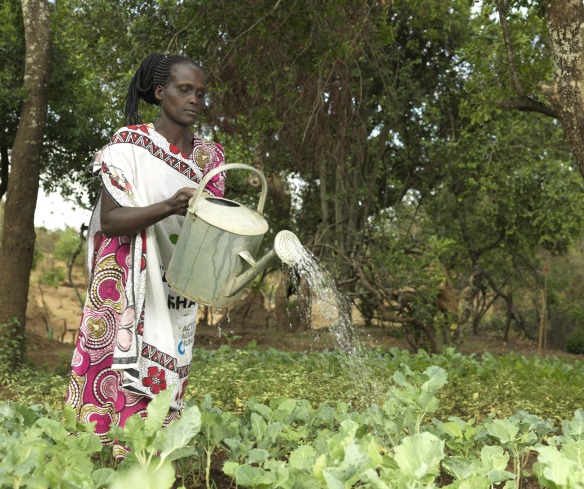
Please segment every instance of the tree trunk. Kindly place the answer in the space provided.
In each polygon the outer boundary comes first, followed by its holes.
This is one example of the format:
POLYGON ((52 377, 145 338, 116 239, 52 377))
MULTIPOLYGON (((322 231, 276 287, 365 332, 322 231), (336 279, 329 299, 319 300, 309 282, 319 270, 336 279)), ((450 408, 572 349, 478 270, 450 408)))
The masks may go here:
POLYGON ((0 148, 0 200, 6 192, 8 184, 9 170, 9 161, 8 150, 6 146, 2 145, 0 148))
POLYGON ((557 112, 565 133, 571 144, 582 174, 584 175, 584 34, 582 27, 584 23, 584 6, 581 0, 545 0, 545 14, 552 45, 552 56, 554 64, 554 83, 550 86, 542 87, 543 92, 557 112))
POLYGON ((512 321, 514 316, 513 311, 513 294, 511 290, 508 295, 503 297, 506 303, 506 322, 504 330, 504 334, 503 338, 505 342, 508 342, 511 328, 512 321))
MULTIPOLYGON (((2 245, 0 252, 0 324, 7 324, 16 320, 18 324, 17 332, 19 337, 23 336, 25 324, 29 282, 35 241, 34 218, 39 182, 43 136, 45 130, 48 100, 51 51, 50 6, 48 0, 22 0, 22 6, 26 47, 24 79, 24 101, 21 109, 18 127, 11 153, 11 170, 8 184, 3 226, 2 245)), ((21 359, 23 342, 21 341, 19 350, 10 354, 9 362, 15 364, 21 359)), ((0 342, 3 334, 9 331, 5 328, 0 328, 0 342)))

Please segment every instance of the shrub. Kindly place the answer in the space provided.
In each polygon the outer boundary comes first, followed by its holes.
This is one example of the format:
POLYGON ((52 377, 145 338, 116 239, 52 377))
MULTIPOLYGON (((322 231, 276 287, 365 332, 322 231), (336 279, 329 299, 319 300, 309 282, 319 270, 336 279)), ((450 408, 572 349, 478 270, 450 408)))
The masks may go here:
POLYGON ((20 321, 15 317, 12 321, 0 324, 0 337, 3 341, 2 348, 0 348, 0 382, 8 375, 10 375, 15 365, 15 361, 20 358, 23 338, 20 331, 20 321))
POLYGON ((64 268, 60 266, 52 266, 42 272, 38 279, 40 284, 52 286, 56 288, 60 283, 64 281, 66 277, 66 273, 64 268))
POLYGON ((55 258, 68 261, 77 249, 79 245, 79 237, 78 232, 71 228, 67 228, 67 229, 59 233, 58 241, 55 244, 54 254, 55 258))
POLYGON ((584 354, 584 328, 580 327, 573 330, 568 336, 566 342, 566 351, 570 353, 577 354, 584 354))

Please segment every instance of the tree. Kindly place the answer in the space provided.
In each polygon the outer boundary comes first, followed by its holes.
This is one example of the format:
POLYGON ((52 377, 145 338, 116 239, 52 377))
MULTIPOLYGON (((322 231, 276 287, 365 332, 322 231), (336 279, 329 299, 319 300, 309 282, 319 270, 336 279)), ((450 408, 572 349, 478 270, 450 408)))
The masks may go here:
POLYGON ((35 238, 34 217, 41 165, 41 155, 46 122, 51 56, 51 34, 49 4, 46 0, 22 0, 22 9, 26 47, 24 67, 23 102, 20 112, 18 128, 11 152, 11 176, 8 184, 3 226, 2 245, 0 252, 0 324, 7 324, 17 320, 20 325, 19 335, 23 335, 24 329, 30 271, 32 266, 35 238))
POLYGON ((488 0, 482 3, 482 11, 476 20, 474 41, 466 52, 465 60, 469 63, 471 84, 475 87, 474 99, 469 105, 480 115, 474 119, 483 120, 497 110, 515 110, 540 113, 559 120, 576 158, 581 171, 584 175, 584 96, 579 88, 584 84, 584 35, 581 31, 581 26, 584 22, 584 4, 579 0, 488 0), (493 22, 493 16, 499 20, 498 25, 493 22))
POLYGON ((443 147, 451 162, 444 170, 442 185, 425 201, 425 211, 429 217, 426 228, 455 243, 442 258, 458 291, 465 291, 460 300, 460 311, 472 311, 472 318, 459 313, 458 326, 463 327, 467 321, 476 333, 482 316, 495 301, 503 300, 506 312, 504 334, 506 340, 513 320, 525 333, 530 333, 516 309, 514 296, 531 291, 538 292, 543 287, 540 262, 541 250, 553 255, 565 254, 573 242, 584 231, 584 209, 581 198, 584 182, 572 165, 571 156, 558 124, 546 117, 504 112, 479 127, 469 127, 453 142, 443 147))
POLYGON ((543 92, 550 102, 560 121, 573 150, 582 173, 584 174, 584 95, 580 89, 584 84, 584 35, 581 28, 584 23, 584 4, 578 0, 546 0, 544 4, 545 17, 547 22, 551 43, 551 49, 554 66, 554 79, 553 84, 541 87, 543 92))
MULTIPOLYGON (((498 110, 511 108, 535 111, 558 117, 561 111, 544 97, 537 82, 551 83, 553 73, 550 55, 553 45, 545 32, 544 4, 526 0, 484 0, 482 12, 473 17, 470 0, 409 0, 401 2, 307 1, 298 2, 169 0, 157 2, 123 0, 114 4, 105 0, 61 0, 53 8, 55 38, 51 81, 49 120, 42 159, 46 184, 55 186, 75 180, 87 181, 82 170, 90 155, 121 122, 120 111, 128 79, 146 52, 172 51, 187 54, 202 62, 208 78, 209 102, 206 121, 197 129, 225 143, 229 161, 242 160, 262 169, 279 189, 280 204, 265 208, 273 232, 288 226, 323 260, 347 293, 368 303, 367 311, 374 313, 377 286, 367 287, 363 269, 375 270, 377 253, 393 252, 381 242, 379 220, 411 219, 413 196, 424 205, 437 195, 450 195, 451 175, 441 167, 452 164, 464 167, 465 162, 450 158, 446 146, 460 143, 461 131, 472 121, 482 130, 482 123, 496 117, 498 110), (300 183, 300 200, 291 205, 285 187, 291 179, 300 183)), ((425 243, 424 254, 402 257, 417 273, 418 290, 429 290, 445 278, 440 263, 442 244, 425 243)), ((230 180, 230 196, 246 203, 258 193, 235 177, 230 180)), ((558 2, 547 2, 545 12, 550 26, 560 18, 568 13, 558 2)), ((426 296, 424 322, 432 321, 435 290, 426 296)), ((0 49, 8 45, 2 36, 19 40, 19 29, 0 29, 0 49)), ((15 86, 16 72, 7 64, 0 64, 0 73, 15 86)), ((11 0, 4 7, 9 19, 18 20, 11 0)), ((16 92, 8 99, 14 107, 21 100, 16 92)), ((405 273, 386 278, 395 285, 405 273)), ((564 84, 557 93, 568 93, 569 83, 564 84)), ((266 246, 271 247, 271 236, 266 236, 266 246)), ((571 9, 582 9, 570 0, 571 9)))
POLYGON ((7 0, 0 9, 4 22, 0 30, 0 81, 0 160, 2 164, 0 195, 11 179, 16 179, 11 185, 12 193, 7 199, 3 235, 5 245, 0 253, 8 266, 2 266, 2 285, 8 292, 3 292, 0 299, 1 323, 17 318, 20 332, 24 330, 24 325, 30 269, 28 250, 34 248, 33 215, 39 183, 47 190, 60 190, 66 195, 82 198, 84 204, 95 195, 97 188, 87 169, 93 155, 108 139, 110 133, 122 123, 118 108, 113 104, 107 77, 85 52, 94 39, 84 35, 95 28, 91 21, 75 15, 75 6, 66 1, 34 3, 34 8, 40 5, 43 15, 36 11, 32 14, 35 25, 26 31, 22 13, 31 11, 32 3, 22 4, 16 0, 7 0), (44 61, 27 68, 25 82, 25 49, 29 51, 39 43, 34 43, 44 32, 36 27, 42 22, 43 30, 50 21, 49 47, 38 57, 44 61), (40 83, 41 71, 47 62, 49 67, 40 83), (32 108, 37 103, 44 103, 44 109, 32 108), (33 115, 38 118, 38 123, 30 121, 33 115), (49 11, 50 18, 44 15, 45 10, 49 11), (38 79, 31 82, 31 76, 38 79))
MULTIPOLYGON (((88 19, 92 27, 84 36, 91 39, 92 59, 101 66, 113 89, 119 88, 124 80, 115 74, 131 72, 147 44, 151 51, 180 51, 202 61, 209 86, 208 116, 202 130, 224 142, 229 160, 240 159, 262 169, 272 180, 301 182, 299 206, 290 206, 285 198, 279 207, 268 205, 265 212, 274 232, 286 226, 297 232, 304 243, 316 252, 349 294, 357 294, 358 280, 353 263, 367 254, 367 219, 400 201, 409 189, 429 186, 424 176, 435 163, 428 158, 424 140, 437 139, 449 133, 453 115, 457 109, 456 86, 458 75, 451 65, 469 33, 470 4, 467 0, 387 2, 318 1, 284 2, 210 2, 201 10, 199 0, 147 4, 126 0, 111 14, 122 27, 114 35, 119 58, 111 58, 111 45, 99 41, 113 22, 104 12, 110 6, 102 0, 78 3, 74 14, 88 19)), ((229 195, 247 203, 244 185, 232 185, 236 178, 230 178, 229 195)), ((272 236, 265 237, 266 246, 271 247, 272 236)))
MULTIPOLYGON (((543 123, 540 114, 550 119, 551 123, 562 128, 565 139, 572 151, 575 161, 570 161, 564 157, 561 171, 569 173, 572 166, 584 174, 584 153, 583 122, 584 99, 580 89, 584 81, 584 45, 580 28, 584 20, 584 4, 577 0, 487 0, 481 3, 481 11, 473 20, 474 34, 471 41, 460 54, 466 69, 467 98, 462 105, 463 111, 473 123, 479 125, 499 116, 500 111, 529 113, 531 124, 539 129, 543 123)), ((558 179, 558 160, 549 159, 541 153, 549 168, 536 169, 543 161, 539 158, 534 158, 530 164, 544 176, 542 184, 551 188, 557 185, 559 191, 565 191, 558 179)), ((562 144, 555 138, 546 141, 548 156, 562 144)), ((551 191, 544 213, 549 217, 555 200, 551 191)), ((513 295, 499 288, 500 296, 511 305, 513 295)), ((564 222, 574 223, 574 215, 567 212, 564 222)), ((559 230, 559 234, 552 238, 565 242, 561 237, 567 229, 559 230)), ((532 253, 532 258, 521 263, 537 263, 532 253)), ((566 180, 573 182, 572 175, 565 174, 566 180)), ((514 314, 511 307, 507 307, 508 314, 514 314)), ((517 265, 516 260, 508 265, 517 265)), ((542 216, 536 220, 542 223, 542 216)))
POLYGON ((4 20, 0 29, 0 143, 0 199, 4 196, 8 187, 9 165, 9 151, 13 144, 18 122, 18 110, 22 102, 22 83, 24 55, 24 46, 22 18, 22 9, 18 0, 7 0, 0 8, 0 17, 4 20))

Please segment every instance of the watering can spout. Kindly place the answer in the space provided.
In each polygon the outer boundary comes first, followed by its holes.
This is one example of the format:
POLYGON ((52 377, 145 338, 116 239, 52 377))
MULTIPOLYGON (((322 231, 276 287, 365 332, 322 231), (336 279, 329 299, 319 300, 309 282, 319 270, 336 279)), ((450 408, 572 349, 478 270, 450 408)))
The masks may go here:
POLYGON ((236 294, 254 279, 257 275, 265 270, 271 263, 277 259, 288 265, 293 265, 299 262, 304 254, 304 248, 295 234, 287 230, 278 233, 275 238, 274 247, 260 259, 256 263, 248 252, 242 252, 238 255, 248 263, 251 267, 233 279, 230 286, 229 291, 226 295, 229 296, 236 294))

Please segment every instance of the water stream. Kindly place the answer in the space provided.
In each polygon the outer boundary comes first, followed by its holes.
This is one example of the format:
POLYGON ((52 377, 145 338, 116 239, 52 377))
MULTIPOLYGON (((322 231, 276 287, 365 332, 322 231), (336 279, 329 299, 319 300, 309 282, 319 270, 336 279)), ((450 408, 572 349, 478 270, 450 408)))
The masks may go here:
POLYGON ((364 395, 372 401, 377 398, 378 388, 373 375, 366 362, 367 351, 359 339, 361 332, 359 326, 353 324, 351 316, 351 304, 348 298, 340 292, 329 272, 308 249, 303 246, 298 260, 294 266, 285 265, 285 272, 296 289, 302 319, 312 326, 313 313, 317 311, 322 323, 318 325, 328 329, 334 338, 337 351, 346 371, 356 386, 364 395))

